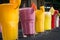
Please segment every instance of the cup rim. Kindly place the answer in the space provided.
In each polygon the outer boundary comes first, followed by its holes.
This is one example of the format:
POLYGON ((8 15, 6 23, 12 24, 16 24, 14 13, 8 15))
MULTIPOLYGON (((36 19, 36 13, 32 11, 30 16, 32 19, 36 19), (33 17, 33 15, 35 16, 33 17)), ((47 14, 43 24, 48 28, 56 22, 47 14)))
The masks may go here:
POLYGON ((18 10, 22 10, 25 9, 23 10, 30 9, 34 9, 30 7, 25 7, 27 8, 21 8, 18 10))

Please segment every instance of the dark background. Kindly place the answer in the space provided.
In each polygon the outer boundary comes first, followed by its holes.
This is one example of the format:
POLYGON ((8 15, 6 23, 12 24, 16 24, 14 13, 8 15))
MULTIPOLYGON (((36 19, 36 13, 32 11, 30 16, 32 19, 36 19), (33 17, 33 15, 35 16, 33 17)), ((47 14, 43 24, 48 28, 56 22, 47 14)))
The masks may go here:
MULTIPOLYGON (((60 0, 44 0, 45 2, 45 6, 49 6, 53 5, 54 8, 59 10, 60 12, 60 0)), ((29 3, 33 0, 29 1, 31 0, 20 0, 22 1, 21 4, 20 8, 23 7, 24 3, 25 3, 27 7, 29 7, 31 3, 29 3)), ((9 3, 9 0, 0 0, 0 4, 5 3, 9 3)), ((35 0, 35 5, 37 2, 37 0, 35 0)))

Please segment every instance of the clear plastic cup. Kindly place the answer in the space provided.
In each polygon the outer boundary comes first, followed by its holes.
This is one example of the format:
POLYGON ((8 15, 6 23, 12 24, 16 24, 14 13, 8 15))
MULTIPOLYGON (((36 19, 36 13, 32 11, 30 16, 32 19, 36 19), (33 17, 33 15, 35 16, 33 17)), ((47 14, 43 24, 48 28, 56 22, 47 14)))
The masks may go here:
POLYGON ((35 33, 35 14, 33 9, 31 8, 21 8, 20 11, 21 24, 22 26, 23 34, 28 36, 29 35, 34 35, 35 33))
POLYGON ((3 40, 17 40, 18 38, 18 27, 19 15, 19 6, 21 1, 19 0, 10 0, 11 2, 10 3, 6 3, 0 4, 0 21, 2 28, 2 34, 3 40), (13 2, 14 2, 14 3, 13 4, 13 2))
POLYGON ((45 12, 45 20, 44 25, 44 29, 47 31, 51 30, 51 13, 49 12, 45 12))

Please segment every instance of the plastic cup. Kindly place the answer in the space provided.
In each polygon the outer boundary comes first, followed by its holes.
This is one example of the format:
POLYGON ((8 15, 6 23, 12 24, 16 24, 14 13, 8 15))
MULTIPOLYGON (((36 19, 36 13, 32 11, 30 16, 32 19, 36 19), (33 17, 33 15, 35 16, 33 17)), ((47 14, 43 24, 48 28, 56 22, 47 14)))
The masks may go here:
POLYGON ((51 13, 49 12, 45 12, 45 20, 44 25, 44 29, 47 31, 51 30, 51 13))
POLYGON ((35 27, 36 33, 40 33, 44 32, 44 19, 45 15, 43 11, 37 10, 36 12, 36 16, 35 27))
POLYGON ((23 34, 28 36, 29 35, 34 35, 35 33, 35 14, 33 9, 31 8, 22 8, 21 7, 20 12, 21 24, 23 32, 23 34))
POLYGON ((18 38, 18 27, 19 15, 19 7, 21 0, 13 0, 15 1, 11 0, 10 1, 10 3, 6 3, 0 4, 0 21, 2 28, 2 34, 3 40, 17 40, 18 38), (14 3, 13 4, 13 2, 14 2, 14 3))

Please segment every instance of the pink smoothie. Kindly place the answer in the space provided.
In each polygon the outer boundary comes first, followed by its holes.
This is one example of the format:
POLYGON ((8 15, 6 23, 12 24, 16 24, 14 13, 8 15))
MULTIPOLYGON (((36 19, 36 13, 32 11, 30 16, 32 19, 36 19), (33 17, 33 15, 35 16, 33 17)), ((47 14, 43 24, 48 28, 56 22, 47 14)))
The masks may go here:
POLYGON ((28 35, 35 34, 35 14, 33 9, 31 8, 21 8, 20 10, 20 14, 21 24, 23 32, 23 34, 28 35))

